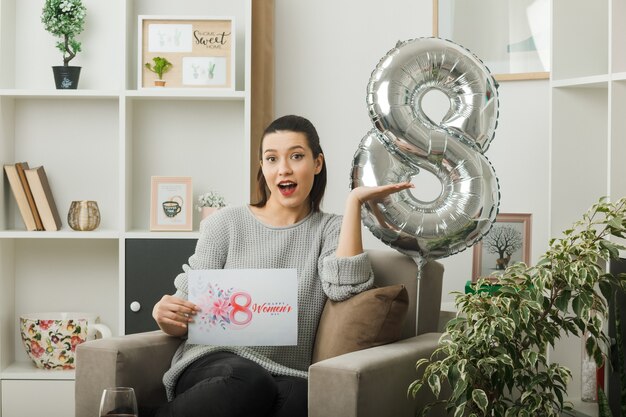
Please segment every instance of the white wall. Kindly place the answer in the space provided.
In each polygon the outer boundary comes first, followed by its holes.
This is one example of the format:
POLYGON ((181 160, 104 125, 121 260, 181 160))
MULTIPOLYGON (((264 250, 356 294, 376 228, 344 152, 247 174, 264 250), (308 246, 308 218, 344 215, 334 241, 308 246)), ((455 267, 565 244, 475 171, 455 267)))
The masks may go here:
MULTIPOLYGON (((352 158, 361 139, 371 127, 366 108, 365 93, 370 74, 378 62, 398 41, 432 35, 432 0, 320 0, 314 1, 276 0, 276 115, 299 114, 308 118, 317 126, 328 163, 329 181, 323 209, 341 214, 348 189, 352 158)), ((499 127, 487 155, 493 164, 500 182, 501 196, 500 212, 532 213, 532 262, 546 249, 548 240, 549 86, 547 81, 501 82, 499 127)), ((466 280, 471 279, 472 263, 472 249, 442 260, 446 267, 443 302, 453 301, 450 291, 463 291, 466 280)), ((364 245, 370 248, 385 246, 364 229, 364 245)))

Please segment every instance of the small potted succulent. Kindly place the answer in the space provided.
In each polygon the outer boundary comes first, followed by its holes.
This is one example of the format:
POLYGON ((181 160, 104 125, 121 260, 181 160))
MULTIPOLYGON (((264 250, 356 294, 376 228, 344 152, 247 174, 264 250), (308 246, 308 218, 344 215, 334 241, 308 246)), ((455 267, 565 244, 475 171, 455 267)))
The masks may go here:
POLYGON ((226 206, 224 198, 216 192, 210 190, 206 193, 202 194, 198 197, 198 201, 197 208, 200 213, 201 211, 201 218, 204 219, 205 218, 219 209, 226 206))
POLYGON ((158 80, 154 81, 155 86, 160 87, 164 87, 166 82, 162 78, 164 73, 168 71, 172 68, 173 64, 165 58, 161 57, 154 57, 153 60, 154 64, 152 65, 149 63, 145 63, 145 68, 153 72, 158 76, 158 80))
POLYGON ((46 0, 42 12, 41 20, 46 30, 56 37, 60 38, 56 45, 63 55, 63 66, 53 66, 53 72, 57 89, 75 89, 77 88, 81 67, 77 66, 70 66, 69 63, 81 50, 81 43, 76 38, 84 29, 86 9, 81 0, 46 0))

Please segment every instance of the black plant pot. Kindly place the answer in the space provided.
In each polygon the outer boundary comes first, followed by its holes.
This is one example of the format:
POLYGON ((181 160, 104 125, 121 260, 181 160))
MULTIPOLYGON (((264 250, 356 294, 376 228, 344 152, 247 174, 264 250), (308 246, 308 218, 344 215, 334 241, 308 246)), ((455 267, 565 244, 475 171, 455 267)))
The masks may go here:
POLYGON ((57 89, 77 89, 81 68, 76 66, 52 66, 53 72, 57 89))

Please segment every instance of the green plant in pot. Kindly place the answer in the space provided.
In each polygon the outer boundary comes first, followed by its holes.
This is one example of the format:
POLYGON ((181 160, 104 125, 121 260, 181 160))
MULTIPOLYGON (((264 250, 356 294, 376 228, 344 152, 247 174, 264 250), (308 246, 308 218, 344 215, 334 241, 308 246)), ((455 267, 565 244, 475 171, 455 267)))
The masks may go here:
MULTIPOLYGON (((409 393, 415 395, 420 389, 430 389, 438 398, 443 384, 449 385, 451 394, 445 398, 439 398, 419 411, 425 416, 433 406, 439 404, 456 417, 513 417, 560 416, 562 411, 572 409, 565 400, 568 382, 572 375, 569 369, 557 363, 547 361, 547 351, 563 334, 580 336, 586 334, 586 350, 599 366, 603 363, 603 352, 608 349, 609 341, 603 329, 603 322, 607 316, 607 300, 612 296, 613 288, 626 288, 626 277, 606 273, 601 266, 607 260, 618 257, 621 246, 606 239, 611 236, 624 237, 626 233, 626 198, 613 203, 602 199, 558 239, 552 239, 548 249, 535 266, 527 266, 521 263, 509 266, 499 279, 500 288, 492 294, 479 291, 473 293, 456 295, 457 316, 448 323, 440 344, 429 360, 419 360, 416 366, 424 374, 410 385, 409 393)), ((477 288, 487 284, 486 279, 477 282, 477 288)))
POLYGON ((161 57, 154 57, 152 66, 150 63, 145 63, 145 68, 146 68, 157 75, 158 80, 154 80, 155 86, 164 87, 166 82, 162 79, 164 73, 168 71, 172 68, 173 64, 165 58, 161 57))
POLYGON ((86 9, 81 0, 46 0, 42 12, 41 20, 46 30, 56 37, 60 38, 56 45, 63 55, 63 66, 52 66, 57 89, 75 89, 77 88, 81 67, 75 66, 70 66, 69 63, 81 50, 81 43, 76 38, 84 29, 86 9))

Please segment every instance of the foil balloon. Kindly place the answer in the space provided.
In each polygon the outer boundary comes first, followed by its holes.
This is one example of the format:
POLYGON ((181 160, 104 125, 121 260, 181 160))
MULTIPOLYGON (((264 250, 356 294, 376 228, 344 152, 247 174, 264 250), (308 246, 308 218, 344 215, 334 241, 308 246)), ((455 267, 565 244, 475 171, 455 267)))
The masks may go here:
POLYGON ((417 259, 437 259, 457 253, 478 242, 490 229, 495 219, 499 204, 499 187, 494 169, 484 154, 494 136, 498 115, 498 85, 484 64, 469 51, 451 41, 435 38, 421 38, 399 43, 382 58, 370 77, 367 89, 367 105, 374 127, 362 140, 354 157, 351 178, 351 186, 374 186, 406 181, 426 170, 436 176, 442 185, 440 195, 432 201, 421 201, 409 189, 391 195, 380 201, 363 204, 362 217, 364 223, 375 236, 390 246, 417 259), (422 97, 433 89, 443 92, 450 101, 450 108, 441 122, 433 122, 422 109, 422 97))

